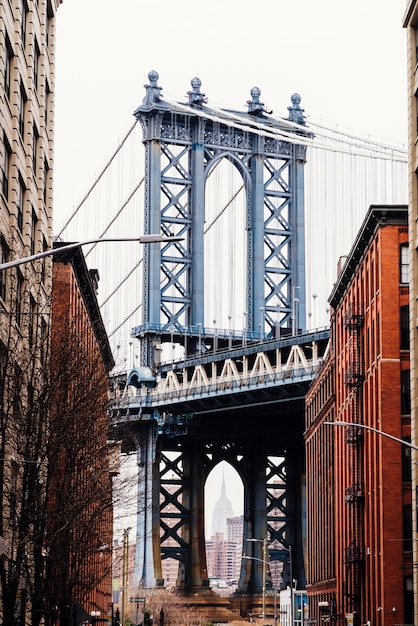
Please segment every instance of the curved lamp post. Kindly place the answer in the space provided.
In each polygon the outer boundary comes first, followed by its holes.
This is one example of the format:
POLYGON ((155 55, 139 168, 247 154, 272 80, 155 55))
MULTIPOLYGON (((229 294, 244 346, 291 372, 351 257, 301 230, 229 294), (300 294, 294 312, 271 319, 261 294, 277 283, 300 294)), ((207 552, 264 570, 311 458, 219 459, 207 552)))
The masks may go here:
POLYGON ((243 554, 243 558, 259 561, 261 562, 263 567, 262 570, 262 617, 265 621, 266 613, 266 568, 268 564, 267 559, 267 536, 263 539, 259 539, 251 538, 247 539, 248 542, 259 543, 263 543, 262 552, 262 560, 255 557, 250 557, 243 554))
MULTIPOLYGON (((243 559, 253 560, 261 562, 263 566, 263 607, 262 612, 263 620, 265 620, 266 614, 266 576, 267 566, 270 566, 270 562, 267 558, 267 538, 262 540, 254 539, 247 539, 247 541, 263 543, 263 558, 261 559, 243 554, 243 559)), ((292 549, 290 545, 288 548, 281 546, 280 550, 286 550, 289 554, 290 578, 291 579, 290 590, 290 626, 294 626, 293 622, 294 608, 293 583, 292 558, 292 549)), ((277 583, 275 589, 274 616, 274 626, 277 624, 277 583)))
POLYGON ((293 575, 292 552, 292 547, 289 543, 289 547, 281 546, 279 550, 286 550, 289 554, 289 564, 290 586, 290 626, 294 626, 294 586, 293 575))
MULTIPOLYGON (((383 436, 399 443, 402 445, 414 450, 418 451, 418 446, 385 432, 368 425, 356 423, 357 422, 335 421, 334 422, 328 421, 324 421, 323 424, 326 425, 342 427, 347 426, 352 426, 373 432, 379 435, 383 436)), ((379 606, 378 611, 382 608, 379 606)), ((415 587, 415 581, 414 583, 414 589, 415 587)), ((415 573, 414 578, 415 580, 415 573)))
POLYGON ((413 449, 418 451, 418 446, 415 445, 409 442, 389 434, 385 432, 375 428, 367 425, 354 422, 338 421, 334 421, 332 422, 328 421, 324 421, 323 424, 333 426, 352 426, 360 428, 366 430, 374 432, 385 437, 393 440, 405 446, 413 449))
POLYGON ((0 270, 8 269, 13 267, 49 256, 57 255, 84 245, 95 244, 105 242, 137 242, 143 244, 147 244, 163 242, 170 242, 181 241, 185 238, 174 236, 167 236, 156 234, 146 234, 137 237, 129 238, 100 238, 66 244, 59 247, 46 250, 42 252, 36 253, 27 257, 19 258, 0 264, 0 270))

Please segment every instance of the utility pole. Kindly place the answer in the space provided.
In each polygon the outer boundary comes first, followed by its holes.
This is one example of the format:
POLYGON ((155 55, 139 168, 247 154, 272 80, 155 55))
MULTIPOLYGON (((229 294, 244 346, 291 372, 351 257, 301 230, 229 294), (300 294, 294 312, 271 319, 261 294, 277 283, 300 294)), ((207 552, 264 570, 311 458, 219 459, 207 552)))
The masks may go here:
POLYGON ((129 532, 130 528, 126 528, 123 533, 123 543, 122 566, 122 594, 121 617, 121 624, 124 625, 125 621, 126 594, 128 583, 128 561, 129 539, 129 532))

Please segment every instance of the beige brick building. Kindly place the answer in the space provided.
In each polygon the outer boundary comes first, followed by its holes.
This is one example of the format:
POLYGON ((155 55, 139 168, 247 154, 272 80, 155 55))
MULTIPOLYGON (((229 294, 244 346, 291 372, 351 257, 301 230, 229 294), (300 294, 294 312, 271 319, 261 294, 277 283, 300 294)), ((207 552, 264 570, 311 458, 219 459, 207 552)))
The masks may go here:
MULTIPOLYGON (((418 240, 418 77, 418 0, 407 0, 403 23, 407 36, 407 62, 408 96, 409 178, 409 249, 410 271, 409 276, 410 298, 410 345, 411 381, 411 437, 413 445, 418 445, 418 387, 417 383, 418 371, 418 256, 417 248, 418 240)), ((412 529, 413 533, 413 564, 418 563, 418 516, 417 511, 418 501, 417 497, 418 481, 418 453, 412 449, 412 491, 413 503, 412 507, 413 519, 412 529)), ((418 572, 415 564, 414 571, 414 623, 418 621, 418 572)))
MULTIPOLYGON (((49 353, 49 328, 52 267, 51 258, 0 271, 0 536, 6 541, 2 544, 0 604, 0 621, 4 624, 37 624, 41 614, 36 602, 42 591, 34 586, 35 572, 41 568, 45 548, 42 544, 41 516, 37 516, 39 527, 34 522, 35 501, 40 501, 43 487, 42 468, 46 462, 42 455, 43 430, 46 426, 44 384, 49 353)), ((0 0, 0 263, 39 252, 52 246, 52 213, 55 45, 55 15, 61 0, 0 0)))

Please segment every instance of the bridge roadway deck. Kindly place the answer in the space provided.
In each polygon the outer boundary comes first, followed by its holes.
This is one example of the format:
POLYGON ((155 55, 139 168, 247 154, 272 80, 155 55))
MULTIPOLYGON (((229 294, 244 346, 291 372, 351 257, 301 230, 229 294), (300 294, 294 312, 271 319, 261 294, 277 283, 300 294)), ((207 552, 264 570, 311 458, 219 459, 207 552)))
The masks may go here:
POLYGON ((190 429, 191 419, 195 425, 206 415, 215 423, 221 423, 226 413, 229 421, 235 416, 241 420, 247 415, 268 415, 280 413, 282 419, 291 418, 297 412, 303 411, 305 395, 310 384, 326 358, 330 330, 324 329, 283 339, 260 342, 220 352, 212 352, 183 361, 179 361, 161 364, 154 387, 147 389, 143 384, 136 387, 127 385, 129 374, 119 375, 114 381, 111 407, 112 423, 114 427, 123 424, 152 419, 157 420, 160 433, 175 437, 190 429))
MULTIPOLYGON (((149 389, 140 383, 140 377, 147 374, 147 368, 138 368, 114 379, 111 412, 111 437, 120 442, 122 452, 136 452, 138 460, 138 520, 137 547, 138 577, 151 585, 162 576, 161 560, 171 557, 184 565, 183 591, 195 596, 207 588, 204 525, 204 485, 212 469, 221 461, 226 461, 238 472, 243 484, 245 513, 243 533, 245 537, 263 537, 268 532, 272 540, 286 549, 292 544, 292 571, 302 587, 305 580, 302 544, 303 531, 302 492, 304 465, 304 402, 308 388, 327 356, 329 331, 323 330, 292 337, 250 344, 222 352, 214 351, 182 361, 162 364, 155 381, 149 380, 149 389), (158 532, 161 540, 155 552, 158 532), (126 384, 129 380, 138 386, 126 384)), ((240 578, 240 588, 245 597, 252 597, 261 591, 262 575, 257 561, 243 561, 240 578)))

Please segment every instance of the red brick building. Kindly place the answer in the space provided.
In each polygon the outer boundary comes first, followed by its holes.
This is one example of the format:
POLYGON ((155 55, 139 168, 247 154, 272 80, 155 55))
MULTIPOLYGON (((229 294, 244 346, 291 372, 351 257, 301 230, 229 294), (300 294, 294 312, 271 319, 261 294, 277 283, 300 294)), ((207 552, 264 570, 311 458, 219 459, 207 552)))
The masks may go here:
POLYGON ((51 341, 51 380, 52 398, 50 466, 54 467, 50 488, 47 559, 51 623, 65 624, 77 624, 90 617, 92 612, 104 622, 111 615, 112 587, 111 562, 112 536, 112 481, 107 436, 108 373, 114 364, 100 312, 96 294, 98 279, 97 273, 87 268, 81 248, 55 256, 53 274, 51 341))
POLYGON ((306 397, 307 551, 307 574, 310 617, 318 623, 325 621, 383 626, 413 623, 411 513, 411 481, 410 448, 373 430, 383 431, 393 437, 410 441, 408 299, 408 215, 406 206, 371 206, 350 253, 341 270, 329 300, 331 305, 331 336, 329 357, 306 397), (323 423, 331 421, 349 422, 351 426, 330 426, 323 423))

